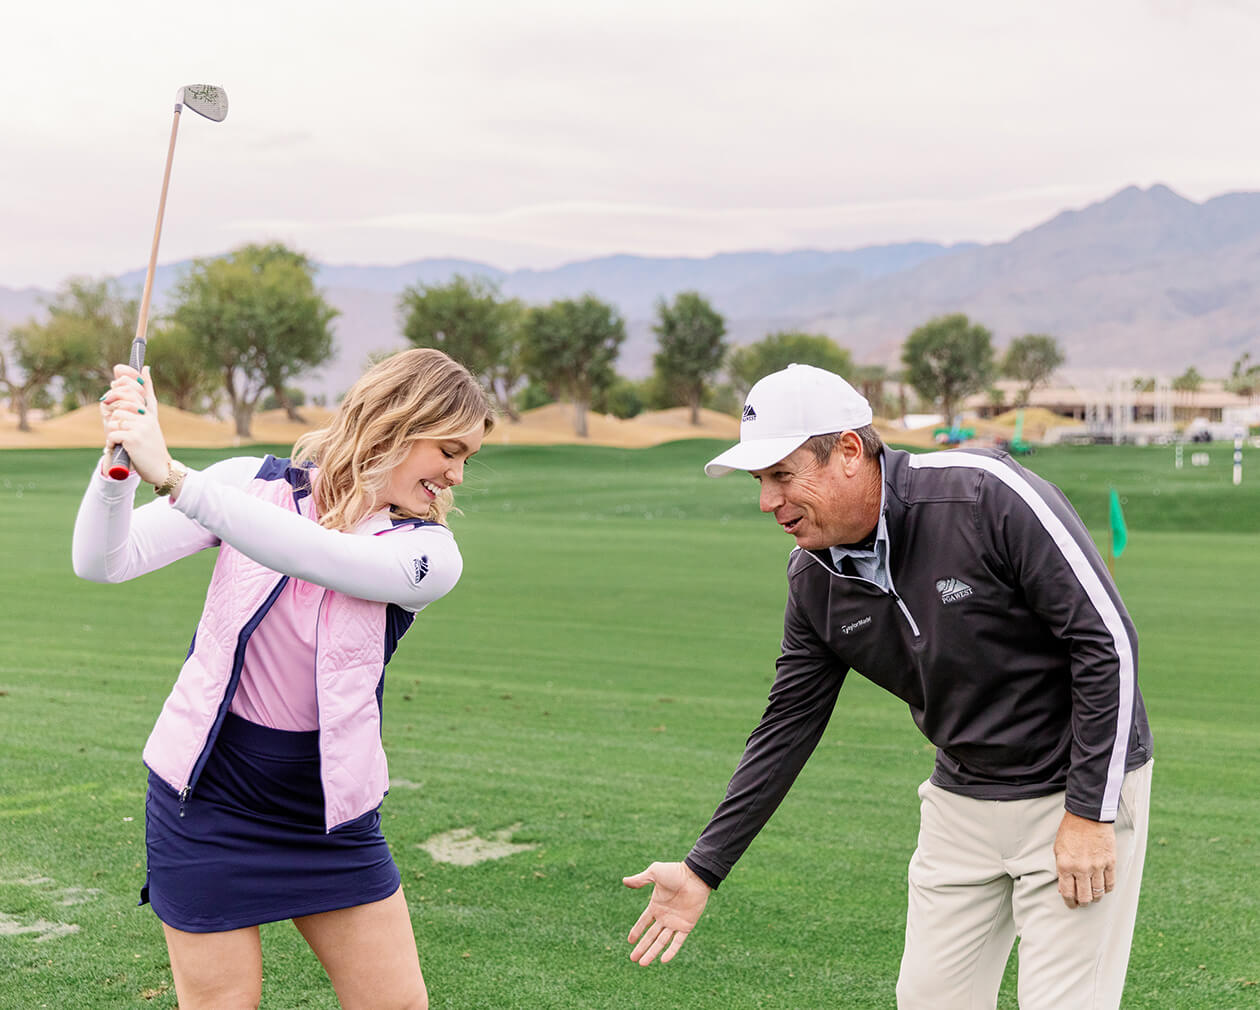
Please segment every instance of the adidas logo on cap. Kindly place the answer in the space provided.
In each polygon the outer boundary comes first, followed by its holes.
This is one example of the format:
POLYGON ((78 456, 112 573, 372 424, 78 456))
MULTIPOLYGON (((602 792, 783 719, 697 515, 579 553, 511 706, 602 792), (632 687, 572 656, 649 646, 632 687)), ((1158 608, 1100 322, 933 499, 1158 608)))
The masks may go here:
POLYGON ((752 471, 768 467, 791 454, 812 436, 856 430, 872 423, 873 415, 869 402, 840 375, 809 365, 795 364, 759 379, 746 394, 741 421, 740 442, 705 464, 705 473, 714 477, 736 470, 752 471))

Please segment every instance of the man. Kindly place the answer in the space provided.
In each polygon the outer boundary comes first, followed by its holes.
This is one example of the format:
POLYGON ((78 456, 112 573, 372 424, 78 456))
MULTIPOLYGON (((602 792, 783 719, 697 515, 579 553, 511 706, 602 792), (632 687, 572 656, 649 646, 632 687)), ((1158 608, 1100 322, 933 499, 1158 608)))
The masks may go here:
POLYGON ((745 469, 760 483, 760 504, 796 542, 788 564, 789 592, 781 651, 770 699, 718 808, 683 863, 657 863, 624 881, 630 887, 654 884, 650 903, 629 934, 637 964, 672 960, 717 887, 786 794, 823 732, 848 669, 855 670, 907 702, 917 726, 937 747, 935 770, 921 788, 921 829, 910 867, 906 938, 897 991, 900 1010, 992 1009, 1015 935, 1020 937, 1019 999, 1022 1010, 1118 1007, 1127 966, 1145 852, 1152 741, 1136 679, 1137 635, 1084 525, 1058 489, 994 450, 966 450, 915 455, 882 447, 868 402, 838 375, 797 364, 761 379, 747 395, 739 442, 705 466, 710 477, 745 469))

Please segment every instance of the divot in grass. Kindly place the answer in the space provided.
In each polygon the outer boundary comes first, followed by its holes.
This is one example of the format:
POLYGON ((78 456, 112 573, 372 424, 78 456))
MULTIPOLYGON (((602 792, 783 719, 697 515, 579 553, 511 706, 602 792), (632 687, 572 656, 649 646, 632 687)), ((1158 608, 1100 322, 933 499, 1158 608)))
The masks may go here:
POLYGON ((491 833, 487 840, 476 836, 471 828, 462 828, 440 833, 417 845, 428 853, 434 861, 460 866, 472 866, 487 861, 501 859, 518 853, 538 849, 538 844, 518 844, 510 841, 512 835, 523 826, 520 821, 511 826, 491 833))
POLYGON ((27 923, 5 913, 0 913, 0 936, 15 936, 27 934, 35 934, 35 942, 43 942, 79 932, 80 927, 74 924, 50 922, 43 919, 37 919, 27 923))
MULTIPOLYGON (((99 888, 82 887, 77 885, 69 885, 52 893, 56 904, 66 907, 88 903, 101 893, 99 888)), ((0 879, 0 885, 13 885, 36 888, 46 888, 57 883, 55 879, 37 874, 15 879, 0 879)))
POLYGON ((99 888, 86 888, 72 885, 62 889, 60 900, 56 903, 62 906, 71 906, 84 904, 90 901, 101 892, 99 888))

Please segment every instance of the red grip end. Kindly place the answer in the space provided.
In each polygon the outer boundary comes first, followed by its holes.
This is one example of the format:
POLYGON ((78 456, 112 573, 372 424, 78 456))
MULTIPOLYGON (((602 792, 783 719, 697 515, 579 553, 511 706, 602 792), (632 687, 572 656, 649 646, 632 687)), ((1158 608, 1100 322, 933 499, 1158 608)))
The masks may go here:
POLYGON ((120 465, 113 465, 108 468, 107 472, 109 477, 115 480, 124 480, 129 476, 131 471, 128 467, 120 465))

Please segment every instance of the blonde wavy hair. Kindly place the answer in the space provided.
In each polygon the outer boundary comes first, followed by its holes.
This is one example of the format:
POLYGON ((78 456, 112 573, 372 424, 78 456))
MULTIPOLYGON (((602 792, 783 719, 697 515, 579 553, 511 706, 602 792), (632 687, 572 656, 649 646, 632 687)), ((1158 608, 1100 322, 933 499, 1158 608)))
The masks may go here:
MULTIPOLYGON (((495 423, 494 410, 484 389, 465 367, 437 349, 421 348, 399 352, 375 364, 347 392, 328 426, 305 434, 293 445, 293 465, 315 464, 312 486, 320 526, 349 531, 373 511, 373 504, 384 489, 393 470, 406 458, 415 440, 457 438, 476 432, 490 433, 495 423)), ((395 507, 396 516, 444 522, 454 503, 450 488, 442 492, 423 516, 395 507)))

